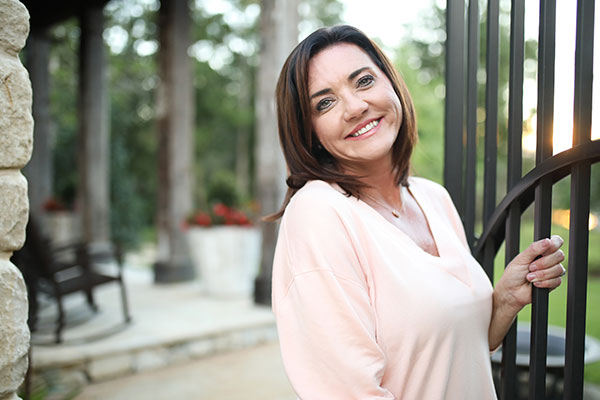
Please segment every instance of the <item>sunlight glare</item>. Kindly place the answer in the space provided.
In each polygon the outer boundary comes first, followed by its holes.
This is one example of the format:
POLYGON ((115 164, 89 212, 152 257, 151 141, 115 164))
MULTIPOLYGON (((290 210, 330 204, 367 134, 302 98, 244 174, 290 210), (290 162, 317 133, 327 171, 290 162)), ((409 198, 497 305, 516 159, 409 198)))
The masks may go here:
MULTIPOLYGON (((570 229, 570 210, 566 209, 555 209, 552 214, 552 221, 553 223, 561 226, 566 229, 570 229)), ((592 230, 598 227, 599 220, 598 216, 591 212, 589 215, 588 229, 592 230)))

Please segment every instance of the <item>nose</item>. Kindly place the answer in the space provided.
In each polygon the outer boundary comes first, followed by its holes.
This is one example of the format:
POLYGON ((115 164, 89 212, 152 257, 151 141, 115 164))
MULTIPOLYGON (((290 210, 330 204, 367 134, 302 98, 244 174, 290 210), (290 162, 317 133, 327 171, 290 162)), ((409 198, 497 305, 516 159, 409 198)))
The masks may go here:
POLYGON ((349 121, 364 114, 368 110, 369 106, 367 102, 360 96, 354 93, 346 95, 344 100, 345 104, 344 116, 345 120, 349 121))

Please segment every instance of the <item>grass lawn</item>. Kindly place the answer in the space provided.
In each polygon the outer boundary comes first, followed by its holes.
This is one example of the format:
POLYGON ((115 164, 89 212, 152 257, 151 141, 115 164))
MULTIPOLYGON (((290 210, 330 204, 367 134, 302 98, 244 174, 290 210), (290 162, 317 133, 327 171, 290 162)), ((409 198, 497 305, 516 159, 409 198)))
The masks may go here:
MULTIPOLYGON (((597 229, 590 232, 589 270, 587 292, 586 321, 586 334, 600 340, 600 313, 597 307, 600 302, 600 233, 597 229)), ((564 279, 562 285, 549 294, 549 324, 561 327, 566 327, 567 280, 564 279)), ((521 232, 521 252, 532 242, 533 234, 533 221, 523 221, 521 232)), ((600 362, 585 365, 585 380, 600 384, 600 362)), ((567 257, 563 265, 568 268, 568 230, 560 226, 552 224, 552 234, 558 234, 566 241, 562 248, 567 257)), ((495 261, 495 283, 500 278, 504 264, 504 246, 502 246, 495 261)), ((525 322, 531 321, 531 307, 527 305, 519 314, 518 319, 525 322)))

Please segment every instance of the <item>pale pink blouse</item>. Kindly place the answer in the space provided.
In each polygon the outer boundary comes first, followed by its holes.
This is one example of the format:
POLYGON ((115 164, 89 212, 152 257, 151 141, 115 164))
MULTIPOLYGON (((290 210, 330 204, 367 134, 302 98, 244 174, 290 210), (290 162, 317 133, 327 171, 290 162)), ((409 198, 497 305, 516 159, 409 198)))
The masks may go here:
POLYGON ((410 190, 426 216, 441 257, 431 256, 366 203, 344 195, 339 187, 320 181, 310 181, 293 196, 282 219, 274 261, 272 301, 277 323, 283 362, 290 381, 298 396, 305 400, 328 399, 408 399, 429 400, 444 399, 477 400, 496 399, 491 372, 488 333, 492 307, 492 287, 481 267, 470 254, 461 222, 449 196, 443 187, 426 179, 411 177, 410 190))

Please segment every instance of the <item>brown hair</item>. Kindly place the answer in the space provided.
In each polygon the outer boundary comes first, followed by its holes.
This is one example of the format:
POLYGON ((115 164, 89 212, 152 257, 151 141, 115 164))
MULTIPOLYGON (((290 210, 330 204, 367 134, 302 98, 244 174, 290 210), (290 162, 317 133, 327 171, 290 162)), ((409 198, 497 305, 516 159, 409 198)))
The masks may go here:
POLYGON ((336 183, 349 195, 358 196, 360 189, 366 186, 358 177, 344 174, 338 169, 336 160, 320 145, 312 128, 310 102, 308 91, 308 69, 310 60, 319 52, 335 44, 346 43, 355 45, 364 51, 381 71, 387 76, 400 100, 403 112, 403 120, 396 140, 393 146, 392 161, 394 166, 397 183, 406 186, 410 167, 410 157, 417 138, 416 120, 412 100, 405 84, 381 49, 361 31, 346 24, 319 29, 300 42, 291 53, 282 67, 276 90, 278 129, 280 142, 288 168, 289 176, 286 181, 288 188, 283 204, 279 211, 266 217, 266 221, 274 221, 282 216, 291 198, 308 180, 321 180, 331 183, 336 183))

